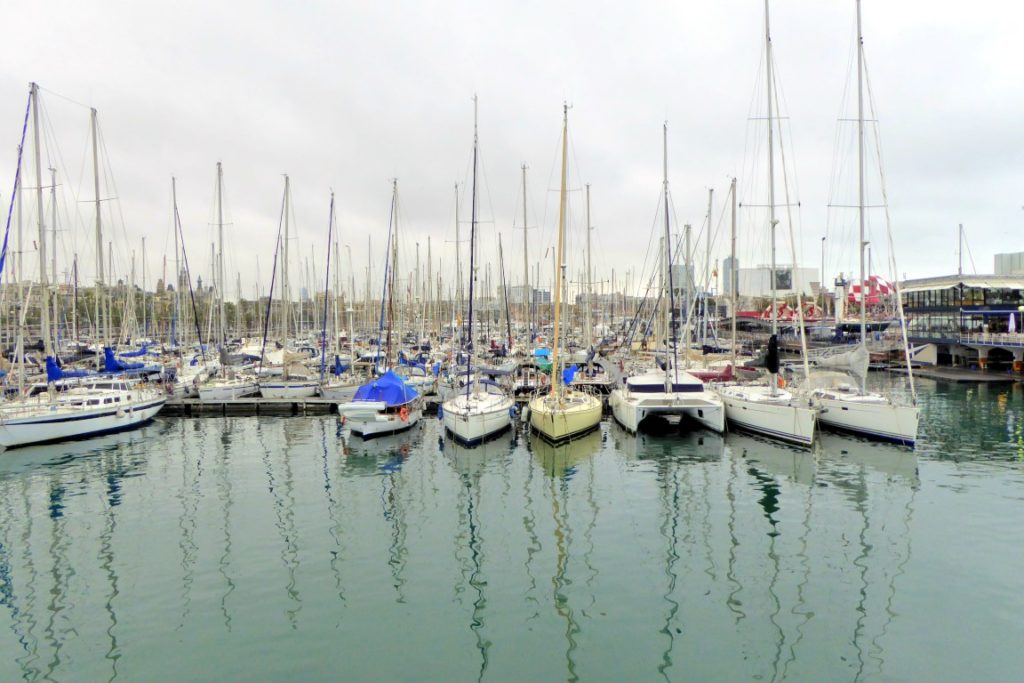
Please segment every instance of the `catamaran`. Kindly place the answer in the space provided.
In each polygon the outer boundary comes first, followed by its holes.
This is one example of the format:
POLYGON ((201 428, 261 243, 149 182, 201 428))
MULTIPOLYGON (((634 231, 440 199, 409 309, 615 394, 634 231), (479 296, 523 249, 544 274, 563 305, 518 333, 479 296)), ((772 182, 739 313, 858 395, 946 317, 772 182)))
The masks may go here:
POLYGON ((665 222, 665 236, 661 238, 662 324, 666 346, 664 369, 652 368, 624 378, 621 386, 615 388, 609 396, 609 406, 616 421, 631 432, 637 432, 646 421, 653 418, 663 419, 687 416, 703 426, 721 433, 725 428, 725 411, 721 400, 712 392, 706 391, 704 381, 679 368, 673 285, 671 275, 671 240, 667 166, 667 123, 663 129, 664 169, 663 187, 665 222))

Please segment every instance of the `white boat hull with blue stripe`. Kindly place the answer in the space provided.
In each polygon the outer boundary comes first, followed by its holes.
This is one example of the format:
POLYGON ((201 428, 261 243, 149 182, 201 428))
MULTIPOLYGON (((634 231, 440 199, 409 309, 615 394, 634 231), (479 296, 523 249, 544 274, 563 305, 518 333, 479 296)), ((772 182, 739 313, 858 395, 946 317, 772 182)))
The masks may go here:
POLYGON ((135 388, 124 390, 90 389, 72 389, 52 400, 44 393, 32 399, 12 401, 0 406, 0 447, 5 449, 36 444, 55 442, 132 429, 153 419, 166 402, 166 394, 155 390, 135 388))
POLYGON ((914 447, 917 437, 919 414, 916 406, 894 404, 888 397, 874 393, 860 393, 818 389, 811 394, 813 402, 820 408, 819 421, 823 426, 872 438, 914 447))
POLYGON ((802 446, 810 446, 813 442, 818 411, 806 401, 795 398, 790 392, 780 389, 773 391, 769 385, 722 385, 717 388, 717 393, 724 405, 726 418, 731 425, 741 429, 802 446))

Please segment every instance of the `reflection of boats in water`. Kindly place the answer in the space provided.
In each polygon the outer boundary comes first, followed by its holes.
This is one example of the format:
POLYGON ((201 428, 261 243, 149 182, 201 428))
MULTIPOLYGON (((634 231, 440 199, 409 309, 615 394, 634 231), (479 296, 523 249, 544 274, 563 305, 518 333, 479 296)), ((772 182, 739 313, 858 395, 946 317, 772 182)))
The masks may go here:
POLYGON ((828 433, 820 433, 819 438, 819 456, 823 466, 845 465, 870 469, 891 478, 902 479, 915 486, 918 482, 918 461, 914 452, 896 444, 874 441, 859 437, 828 433))
POLYGON ((492 439, 471 447, 464 444, 449 435, 441 441, 439 445, 447 459, 459 474, 464 475, 476 476, 490 464, 508 455, 513 449, 517 441, 518 436, 514 430, 505 430, 502 434, 492 439))
POLYGON ((648 459, 662 457, 670 457, 682 461, 710 461, 720 459, 724 451, 725 436, 709 430, 684 431, 665 436, 641 433, 633 434, 613 420, 609 422, 608 435, 616 451, 623 454, 629 459, 648 459))
POLYGON ((398 469, 423 442, 423 430, 420 424, 407 431, 375 437, 371 440, 352 438, 347 434, 341 436, 341 456, 346 459, 348 469, 357 470, 372 473, 377 471, 390 472, 398 469))
POLYGON ((535 458, 547 475, 553 477, 565 477, 574 474, 576 466, 585 460, 591 457, 599 450, 604 439, 604 433, 602 429, 597 429, 571 441, 558 444, 553 444, 542 437, 531 433, 530 440, 530 448, 535 458))
POLYGON ((171 423, 161 422, 138 430, 112 433, 80 440, 23 447, 5 452, 0 460, 0 476, 42 466, 64 465, 78 458, 99 456, 138 443, 160 438, 171 430, 171 423))
POLYGON ((816 467, 814 454, 808 450, 750 434, 733 432, 728 435, 725 443, 731 452, 741 457, 751 466, 776 476, 781 476, 800 484, 809 485, 814 482, 816 467))

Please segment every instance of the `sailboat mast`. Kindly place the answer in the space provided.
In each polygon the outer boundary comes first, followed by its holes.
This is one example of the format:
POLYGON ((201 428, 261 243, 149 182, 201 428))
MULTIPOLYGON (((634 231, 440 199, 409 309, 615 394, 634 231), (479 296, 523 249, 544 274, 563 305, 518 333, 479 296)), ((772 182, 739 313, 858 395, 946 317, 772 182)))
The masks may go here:
POLYGON ((670 231, 669 192, 667 152, 667 121, 663 125, 663 191, 665 222, 664 252, 665 266, 665 293, 666 355, 666 392, 671 391, 670 364, 675 375, 675 379, 678 380, 677 343, 675 329, 674 286, 671 269, 671 262, 672 244, 670 231), (672 355, 670 362, 667 353, 669 337, 671 337, 672 355))
POLYGON ((469 361, 467 365, 466 384, 466 396, 469 396, 472 383, 468 380, 471 376, 476 344, 473 325, 474 283, 476 279, 476 272, 475 257, 477 213, 477 177, 478 155, 478 104, 477 95, 473 96, 474 112, 473 159, 472 176, 471 215, 469 283, 468 314, 468 327, 469 361))
POLYGON ((219 329, 218 327, 219 343, 223 344, 226 339, 226 328, 224 298, 226 287, 224 275, 223 200, 222 196, 223 190, 223 174, 221 162, 217 162, 217 201, 218 223, 218 250, 217 275, 218 309, 219 329))
POLYGON ((284 212, 284 230, 282 248, 282 262, 281 269, 282 287, 281 336, 281 343, 286 346, 289 332, 289 306, 288 267, 288 251, 290 208, 289 204, 290 184, 289 176, 285 173, 284 212))
POLYGON ((865 238, 865 197, 864 134, 863 88, 863 39, 861 27, 861 21, 860 0, 856 1, 857 22, 858 106, 858 206, 859 240, 859 259, 861 290, 860 305, 860 329, 861 345, 866 347, 866 302, 868 291, 865 268, 865 249, 867 245, 865 238))
POLYGON ((46 260, 46 234, 44 222, 44 207, 42 177, 39 124, 38 117, 38 87, 37 83, 31 83, 31 91, 34 139, 34 154, 36 178, 37 212, 37 220, 39 239, 39 252, 41 303, 40 309, 41 317, 41 335, 43 340, 45 356, 53 356, 53 350, 50 335, 49 288, 47 275, 46 260))
POLYGON ((49 170, 51 174, 51 205, 52 209, 51 228, 51 281, 55 289, 52 301, 52 312, 53 328, 55 347, 58 347, 57 340, 59 333, 58 294, 56 289, 58 281, 57 272, 57 232, 58 214, 56 188, 56 169, 51 167, 49 170))
POLYGON ((734 370, 736 366, 736 337, 738 294, 738 275, 736 265, 736 211, 737 207, 736 186, 736 178, 732 178, 730 190, 731 198, 731 215, 730 264, 729 277, 731 320, 731 362, 734 370))
POLYGON ((142 305, 142 332, 144 336, 148 337, 147 314, 146 303, 146 249, 145 247, 146 239, 143 235, 141 239, 141 261, 142 279, 141 283, 142 305))
POLYGON ((706 344, 710 331, 710 321, 708 307, 708 301, 710 297, 710 290, 711 286, 710 275, 711 253, 712 215, 714 189, 709 187, 707 221, 705 262, 702 292, 703 292, 702 323, 702 341, 706 344))
POLYGON ((173 214, 172 221, 174 236, 175 249, 174 308, 173 328, 174 332, 171 340, 172 344, 177 343, 178 339, 174 338, 181 334, 180 328, 181 328, 180 316, 181 310, 180 301, 181 275, 180 260, 181 249, 177 225, 176 179, 172 175, 172 194, 173 214))
POLYGON ((586 231, 587 238, 586 267, 586 295, 585 299, 586 303, 585 318, 586 330, 585 339, 588 349, 588 357, 589 355, 589 349, 593 346, 592 303, 592 277, 591 254, 591 233, 593 229, 590 218, 590 184, 586 184, 586 231))
POLYGON ((532 327, 530 317, 532 298, 530 288, 528 253, 527 216, 527 204, 526 175, 527 167, 524 163, 521 168, 523 181, 523 262, 524 269, 523 274, 524 306, 523 310, 524 314, 523 317, 527 335, 527 345, 531 342, 532 327))
POLYGON ((776 250, 775 233, 777 222, 775 215, 774 158, 774 137, 772 48, 769 18, 769 0, 765 0, 766 68, 767 120, 767 144, 769 179, 768 191, 769 195, 769 222, 771 245, 771 268, 770 272, 771 292, 771 335, 777 335, 777 289, 776 266, 776 250))
MULTIPOLYGON (((104 276, 101 206, 99 190, 97 112, 96 108, 91 108, 90 113, 94 181, 95 227, 97 272, 94 294, 94 309, 96 336, 94 343, 102 342, 101 346, 105 344, 109 334, 109 318, 106 327, 101 327, 101 304, 104 276)), ((99 367, 102 351, 97 356, 97 367, 99 367)))
POLYGON ((553 318, 554 330, 552 352, 552 369, 551 394, 555 395, 561 380, 558 365, 560 326, 561 284, 561 265, 563 261, 566 204, 567 164, 567 118, 568 104, 563 104, 563 113, 562 157, 561 164, 558 233, 554 288, 554 314, 553 318))
POLYGON ((73 256, 72 270, 73 276, 72 318, 71 320, 72 330, 72 339, 78 341, 77 311, 78 295, 78 271, 77 252, 73 256))
MULTIPOLYGON (((769 223, 771 247, 771 264, 770 268, 771 296, 771 333, 773 337, 777 335, 778 328, 777 319, 777 285, 776 262, 776 243, 775 236, 777 221, 775 214, 774 159, 774 125, 772 48, 769 15, 769 0, 765 0, 766 68, 767 122, 767 144, 769 179, 768 189, 769 197, 769 223)), ((777 393, 778 382, 777 373, 772 373, 770 385, 772 396, 777 393)))
POLYGON ((455 185, 455 240, 456 262, 456 283, 458 310, 457 316, 453 316, 456 322, 461 325, 463 310, 463 284, 461 270, 461 245, 460 230, 459 209, 458 182, 455 185))

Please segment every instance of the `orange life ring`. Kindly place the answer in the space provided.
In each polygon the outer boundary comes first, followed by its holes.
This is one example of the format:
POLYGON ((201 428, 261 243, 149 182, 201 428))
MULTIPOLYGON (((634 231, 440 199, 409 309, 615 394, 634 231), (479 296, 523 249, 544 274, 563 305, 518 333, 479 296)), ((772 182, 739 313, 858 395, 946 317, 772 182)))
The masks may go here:
POLYGON ((406 406, 402 406, 399 412, 399 416, 402 422, 408 421, 409 415, 409 411, 406 406))

